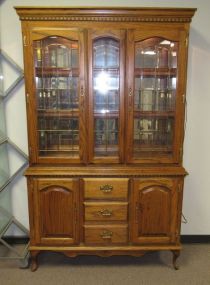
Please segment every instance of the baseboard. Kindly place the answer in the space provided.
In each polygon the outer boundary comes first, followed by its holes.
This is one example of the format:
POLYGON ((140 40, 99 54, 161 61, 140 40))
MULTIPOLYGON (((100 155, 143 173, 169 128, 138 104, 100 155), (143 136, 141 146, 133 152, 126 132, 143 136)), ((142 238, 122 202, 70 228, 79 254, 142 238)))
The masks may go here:
POLYGON ((181 235, 181 243, 210 243, 210 235, 181 235))
POLYGON ((4 241, 8 243, 9 244, 27 244, 29 242, 29 238, 25 236, 17 236, 19 237, 15 236, 6 236, 8 237, 4 237, 4 241))
MULTIPOLYGON (((181 243, 186 243, 184 244, 191 243, 210 243, 210 235, 181 235, 181 243)), ((27 244, 29 242, 29 238, 24 236, 25 237, 19 236, 18 237, 13 236, 9 236, 4 238, 4 240, 10 244, 27 244)))

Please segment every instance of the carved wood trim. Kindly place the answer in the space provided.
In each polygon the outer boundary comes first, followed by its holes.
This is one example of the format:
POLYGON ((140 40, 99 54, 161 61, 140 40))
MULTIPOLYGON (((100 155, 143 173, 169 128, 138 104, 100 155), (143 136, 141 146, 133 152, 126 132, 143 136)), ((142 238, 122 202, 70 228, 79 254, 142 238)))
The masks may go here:
POLYGON ((170 18, 152 17, 125 17, 117 16, 119 17, 99 16, 58 16, 42 16, 34 15, 32 16, 20 16, 20 20, 23 21, 77 21, 106 22, 165 22, 172 23, 170 22, 181 23, 189 23, 191 22, 191 18, 184 18, 178 17, 174 18, 168 17, 170 18))
POLYGON ((111 7, 15 7, 21 21, 80 21, 103 22, 164 22, 187 23, 191 22, 192 17, 197 9, 191 8, 165 8, 125 7, 121 8, 111 7))

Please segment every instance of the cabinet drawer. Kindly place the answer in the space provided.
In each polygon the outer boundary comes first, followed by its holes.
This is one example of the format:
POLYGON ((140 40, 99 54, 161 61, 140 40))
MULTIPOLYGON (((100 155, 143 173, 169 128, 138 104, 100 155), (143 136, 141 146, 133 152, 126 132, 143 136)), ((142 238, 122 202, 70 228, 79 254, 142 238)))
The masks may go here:
POLYGON ((84 179, 84 194, 85 198, 94 198, 107 199, 118 198, 122 198, 126 199, 128 194, 128 183, 129 179, 127 178, 104 178, 106 179, 100 178, 88 178, 84 179))
POLYGON ((104 245, 119 244, 123 244, 127 243, 128 239, 128 226, 126 225, 90 225, 92 226, 86 225, 85 228, 85 243, 88 244, 99 244, 104 245))
POLYGON ((101 202, 86 202, 84 203, 85 209, 85 221, 126 221, 127 219, 127 209, 128 203, 126 202, 105 202, 107 203, 101 202))

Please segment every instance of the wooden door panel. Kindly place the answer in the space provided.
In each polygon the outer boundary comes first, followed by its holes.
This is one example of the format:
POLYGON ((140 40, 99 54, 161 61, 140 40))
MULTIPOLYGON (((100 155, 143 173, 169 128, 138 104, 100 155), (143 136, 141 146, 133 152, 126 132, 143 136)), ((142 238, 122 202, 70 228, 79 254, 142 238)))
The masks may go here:
POLYGON ((41 221, 42 227, 41 232, 42 230, 42 236, 47 237, 57 237, 62 236, 71 237, 73 234, 73 221, 74 209, 73 194, 69 190, 59 186, 51 186, 42 190, 40 194, 40 212, 42 217, 41 221))
POLYGON ((78 232, 78 210, 79 205, 78 194, 78 181, 71 179, 64 180, 60 179, 39 179, 36 182, 35 200, 36 206, 36 218, 35 225, 37 229, 36 242, 43 244, 71 244, 77 242, 78 232))
POLYGON ((131 208, 131 219, 132 241, 136 243, 165 243, 174 242, 176 237, 177 228, 178 204, 177 193, 178 181, 175 179, 170 179, 158 178, 156 179, 135 179, 133 185, 132 199, 131 208))
POLYGON ((139 234, 143 236, 167 236, 167 234, 170 230, 170 218, 168 215, 170 212, 171 205, 170 192, 168 189, 160 186, 148 186, 148 188, 143 189, 139 194, 139 220, 141 220, 139 227, 139 234))
POLYGON ((71 28, 63 28, 61 29, 54 27, 50 29, 48 28, 37 28, 33 29, 32 33, 31 34, 32 40, 38 40, 51 36, 58 36, 68 38, 68 39, 79 40, 79 36, 78 31, 76 31, 71 28))

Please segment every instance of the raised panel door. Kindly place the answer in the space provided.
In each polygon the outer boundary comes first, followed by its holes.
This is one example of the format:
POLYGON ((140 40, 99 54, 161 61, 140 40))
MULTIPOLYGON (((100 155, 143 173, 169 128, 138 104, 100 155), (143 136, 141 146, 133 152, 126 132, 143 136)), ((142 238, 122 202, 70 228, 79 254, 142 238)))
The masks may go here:
POLYGON ((78 239, 78 225, 79 221, 78 217, 79 211, 79 201, 78 197, 79 185, 78 181, 73 179, 40 179, 35 179, 34 196, 34 215, 35 235, 35 239, 37 244, 72 244, 77 243, 78 239))
POLYGON ((149 243, 171 243, 176 241, 176 236, 178 229, 178 200, 181 184, 176 179, 164 178, 145 179, 134 179, 133 186, 131 208, 131 222, 132 226, 131 229, 132 241, 135 243, 140 243, 144 244, 149 243))

